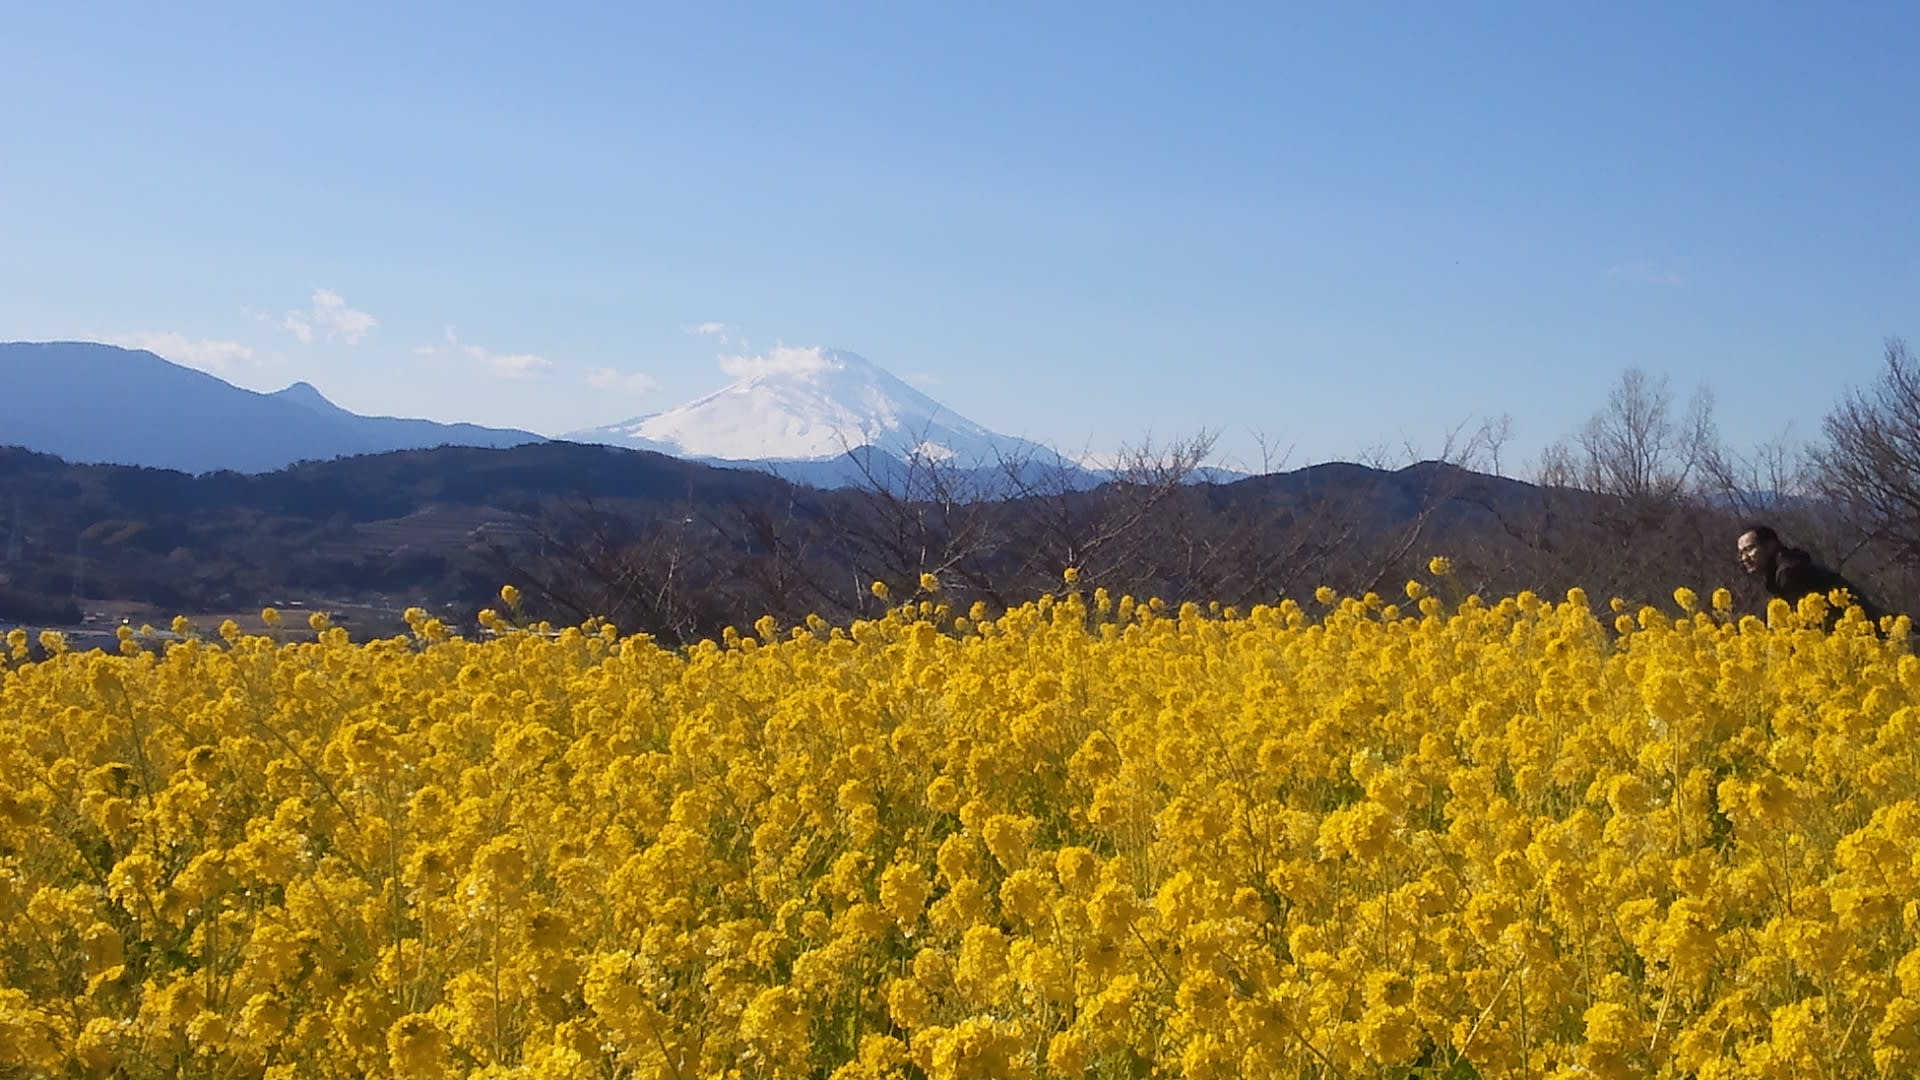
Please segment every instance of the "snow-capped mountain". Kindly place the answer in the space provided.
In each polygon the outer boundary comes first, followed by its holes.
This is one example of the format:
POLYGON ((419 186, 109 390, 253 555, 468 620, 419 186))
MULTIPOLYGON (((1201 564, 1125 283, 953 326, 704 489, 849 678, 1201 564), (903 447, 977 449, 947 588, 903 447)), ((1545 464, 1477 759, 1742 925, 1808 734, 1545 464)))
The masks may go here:
POLYGON ((937 462, 960 469, 989 469, 1013 462, 1080 471, 1050 449, 1024 439, 1000 435, 956 413, 864 357, 839 349, 782 347, 751 363, 732 384, 674 409, 565 435, 566 439, 648 450, 720 464, 765 466, 791 478, 819 484, 856 482, 861 454, 877 452, 895 461, 937 462))

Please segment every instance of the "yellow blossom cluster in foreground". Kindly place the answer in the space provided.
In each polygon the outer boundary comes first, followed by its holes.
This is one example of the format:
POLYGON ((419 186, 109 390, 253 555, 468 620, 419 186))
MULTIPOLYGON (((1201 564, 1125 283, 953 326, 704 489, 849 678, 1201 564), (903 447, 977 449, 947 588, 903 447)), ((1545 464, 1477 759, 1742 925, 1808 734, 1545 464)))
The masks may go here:
POLYGON ((850 627, 772 625, 679 652, 604 627, 511 629, 473 642, 415 611, 410 636, 356 644, 316 616, 317 640, 289 645, 238 633, 35 660, 15 633, 0 701, 0 1073, 87 1076, 1600 1076, 1888 1077, 1920 1073, 1920 678, 1904 618, 1877 637, 1852 613, 1827 635, 1816 598, 1757 620, 1677 592, 1681 613, 1592 613, 1585 596, 1444 602, 1411 583, 1406 605, 1332 596, 1237 611, 1120 600, 1069 589, 992 619, 917 600, 850 627))

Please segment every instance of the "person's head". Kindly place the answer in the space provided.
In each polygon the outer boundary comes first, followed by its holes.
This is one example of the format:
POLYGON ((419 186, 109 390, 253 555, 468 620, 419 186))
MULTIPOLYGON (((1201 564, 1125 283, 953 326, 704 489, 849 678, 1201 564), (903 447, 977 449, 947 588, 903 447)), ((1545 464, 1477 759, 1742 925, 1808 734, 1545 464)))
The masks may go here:
POLYGON ((1740 565, 1748 574, 1759 574, 1769 572, 1776 562, 1781 545, 1775 529, 1763 524, 1751 524, 1743 531, 1737 541, 1737 554, 1740 565))

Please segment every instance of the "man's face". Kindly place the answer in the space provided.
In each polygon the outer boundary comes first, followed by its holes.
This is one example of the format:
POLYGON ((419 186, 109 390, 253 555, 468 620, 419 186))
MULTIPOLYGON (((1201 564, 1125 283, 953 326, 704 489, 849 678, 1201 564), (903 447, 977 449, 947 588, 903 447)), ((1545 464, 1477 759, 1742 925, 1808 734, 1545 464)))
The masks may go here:
POLYGON ((1737 553, 1739 562, 1744 571, 1751 575, 1764 572, 1772 563, 1777 545, 1774 541, 1763 540, 1750 531, 1741 535, 1737 542, 1737 553))

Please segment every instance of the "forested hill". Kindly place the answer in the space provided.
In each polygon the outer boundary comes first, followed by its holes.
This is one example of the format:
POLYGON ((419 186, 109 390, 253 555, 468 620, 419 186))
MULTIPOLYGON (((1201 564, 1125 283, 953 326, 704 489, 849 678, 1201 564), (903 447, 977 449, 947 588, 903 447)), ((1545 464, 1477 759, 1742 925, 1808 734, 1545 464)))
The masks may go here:
POLYGON ((501 572, 487 545, 512 547, 551 506, 602 504, 638 522, 672 507, 778 501, 795 490, 774 477, 689 463, 658 454, 565 443, 539 443, 508 449, 441 447, 304 463, 272 473, 215 472, 197 475, 152 468, 68 463, 49 455, 0 446, 0 606, 0 617, 46 619, 48 604, 84 597, 141 601, 188 609, 252 604, 267 596, 426 593, 458 600, 495 585, 501 572))
POLYGON ((873 610, 867 584, 879 579, 905 597, 931 572, 949 599, 1002 606, 1058 587, 1065 566, 1117 594, 1249 604, 1310 595, 1315 585, 1392 594, 1435 553, 1453 557, 1460 587, 1499 592, 1571 586, 1658 599, 1677 582, 1709 586, 1726 576, 1729 521, 1712 509, 1683 503, 1654 509, 1426 462, 1391 471, 1337 462, 1225 484, 1189 483, 1190 471, 1146 468, 1094 490, 965 487, 930 464, 891 490, 815 491, 764 473, 713 468, 643 451, 555 442, 500 449, 448 447, 336 459, 255 475, 74 464, 16 448, 0 449, 0 621, 61 622, 96 600, 137 601, 184 612, 232 609, 283 599, 427 598, 471 610, 489 603, 501 583, 519 584, 538 613, 566 619, 605 614, 626 627, 687 639, 771 613, 788 622, 815 611, 836 618, 873 610))

